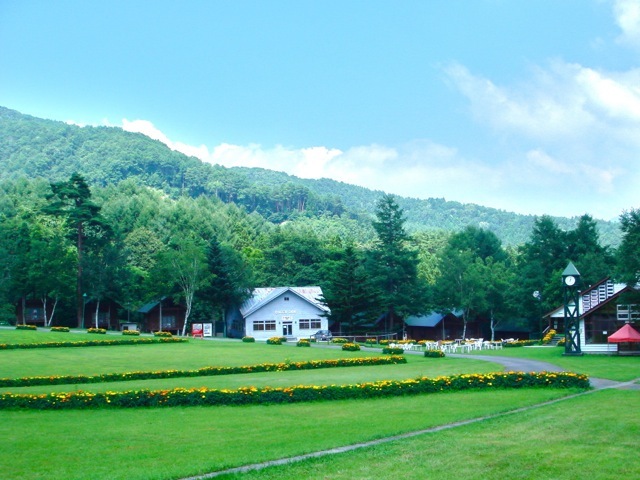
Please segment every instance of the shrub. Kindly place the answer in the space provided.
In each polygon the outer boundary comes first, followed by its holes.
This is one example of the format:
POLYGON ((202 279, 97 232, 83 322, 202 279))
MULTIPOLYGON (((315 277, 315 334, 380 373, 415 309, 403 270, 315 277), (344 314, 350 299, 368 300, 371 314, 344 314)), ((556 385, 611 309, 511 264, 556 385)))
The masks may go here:
POLYGON ((383 354, 400 355, 404 354, 404 349, 396 347, 385 347, 381 350, 383 354))
POLYGON ((155 331, 157 332, 153 332, 154 337, 160 337, 169 338, 173 337, 172 333, 167 331, 155 331))
POLYGON ((555 329, 550 329, 547 333, 543 338, 541 342, 544 346, 545 345, 551 342, 551 341, 557 333, 555 329))
POLYGON ((128 336, 138 336, 140 335, 140 331, 136 330, 123 330, 122 333, 123 335, 128 336))
POLYGON ((331 343, 340 344, 344 344, 348 343, 348 339, 340 337, 334 337, 336 338, 332 338, 331 343))
POLYGON ((367 345, 376 345, 378 343, 376 338, 366 338, 365 343, 367 345))
POLYGON ((255 343, 255 338, 250 336, 246 336, 242 338, 242 342, 247 343, 255 343))
POLYGON ((122 339, 93 340, 70 342, 47 342, 37 343, 15 344, 0 344, 0 350, 19 349, 50 348, 79 347, 104 346, 131 345, 139 345, 165 343, 176 343, 187 342, 187 339, 173 338, 161 338, 157 339, 147 338, 130 338, 122 339))
POLYGON ((51 327, 51 332, 67 332, 67 334, 70 330, 69 327, 63 326, 55 326, 51 327))
POLYGON ((272 337, 268 339, 267 339, 266 343, 270 345, 280 345, 282 344, 282 340, 281 337, 272 337))
POLYGON ((424 352, 424 356, 430 358, 440 358, 445 357, 445 353, 441 350, 428 350, 424 352))
POLYGON ((507 348, 520 347, 527 346, 531 346, 537 343, 536 341, 532 340, 516 340, 518 341, 505 342, 503 346, 507 348))
POLYGON ((16 330, 36 330, 37 328, 37 326, 36 325, 26 324, 25 325, 19 324, 20 325, 16 325, 16 330))
POLYGON ((290 403, 325 400, 362 399, 478 389, 531 388, 541 387, 589 389, 588 376, 566 372, 500 372, 484 374, 464 374, 433 378, 424 377, 399 381, 390 380, 344 385, 304 385, 289 387, 242 387, 235 390, 219 390, 204 388, 177 388, 170 390, 136 390, 121 392, 103 392, 95 393, 83 391, 61 392, 46 394, 22 394, 0 393, 0 409, 62 409, 111 407, 119 408, 142 407, 212 405, 236 405, 290 403))
POLYGON ((342 350, 345 351, 359 351, 360 349, 360 345, 355 343, 346 343, 342 344, 342 350))
POLYGON ((310 347, 311 345, 309 340, 307 339, 299 339, 296 345, 299 347, 310 347))
POLYGON ((87 331, 87 333, 94 334, 106 334, 106 329, 100 328, 89 328, 87 331))
POLYGON ((377 342, 381 345, 387 345, 391 342, 387 339, 384 339, 377 342))

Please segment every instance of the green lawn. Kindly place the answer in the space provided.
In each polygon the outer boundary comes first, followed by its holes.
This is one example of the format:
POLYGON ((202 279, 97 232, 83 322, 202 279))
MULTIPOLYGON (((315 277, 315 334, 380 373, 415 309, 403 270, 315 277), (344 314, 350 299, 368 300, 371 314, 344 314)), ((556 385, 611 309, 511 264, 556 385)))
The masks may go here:
MULTIPOLYGON (((296 480, 300 478, 311 479, 355 479, 396 480, 400 476, 405 477, 447 480, 465 479, 469 480, 538 479, 571 480, 588 476, 589 480, 610 480, 640 478, 640 457, 636 454, 640 435, 640 391, 607 390, 585 395, 547 406, 434 433, 429 433, 360 450, 242 474, 219 476, 225 478, 296 480)), ((460 402, 459 398, 451 397, 451 401, 460 402)))
MULTIPOLYGON (((380 399, 265 406, 46 411, 0 411, 0 470, 3 479, 173 479, 370 440, 507 411, 575 393, 550 388, 506 391, 463 392, 380 399)), ((624 471, 617 461, 624 450, 636 447, 639 430, 637 412, 640 405, 640 391, 614 391, 592 393, 529 411, 375 447, 280 468, 271 468, 250 475, 262 478, 391 478, 409 472, 420 478, 570 478, 562 472, 563 464, 579 465, 595 478, 639 478, 638 461, 633 459, 624 471)), ((376 355, 381 352, 342 352, 340 348, 277 346, 222 340, 193 340, 185 344, 68 348, 0 351, 0 378, 38 375, 89 374, 141 370, 194 369, 206 366, 251 364, 376 355)), ((502 370, 498 365, 478 359, 431 359, 409 354, 407 364, 394 366, 352 367, 319 370, 80 385, 82 390, 188 387, 234 388, 244 386, 354 383, 364 381, 502 370)), ((640 377, 640 358, 604 356, 562 357, 562 349, 533 349, 515 348, 489 353, 538 359, 593 376, 623 380, 640 377)), ((0 330, 0 343, 58 339, 88 335, 0 330)), ((76 386, 64 386, 3 389, 17 392, 69 391, 76 386)))

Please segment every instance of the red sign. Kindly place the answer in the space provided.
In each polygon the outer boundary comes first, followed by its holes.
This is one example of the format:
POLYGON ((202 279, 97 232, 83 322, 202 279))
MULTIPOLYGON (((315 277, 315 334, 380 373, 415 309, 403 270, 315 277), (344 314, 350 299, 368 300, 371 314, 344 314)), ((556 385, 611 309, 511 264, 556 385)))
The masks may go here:
POLYGON ((203 324, 199 323, 197 324, 192 324, 192 337, 203 337, 203 324))

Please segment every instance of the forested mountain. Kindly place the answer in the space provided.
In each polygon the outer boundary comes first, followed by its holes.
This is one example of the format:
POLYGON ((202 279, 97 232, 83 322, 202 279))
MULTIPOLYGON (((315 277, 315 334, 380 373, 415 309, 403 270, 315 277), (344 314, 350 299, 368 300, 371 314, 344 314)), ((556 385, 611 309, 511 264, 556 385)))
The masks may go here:
MULTIPOLYGON (((57 121, 41 119, 0 107, 0 180, 15 180, 21 178, 41 178, 54 182, 65 181, 75 172, 82 174, 89 184, 102 187, 117 184, 126 179, 134 179, 139 184, 159 189, 174 197, 187 195, 194 198, 202 195, 216 197, 226 203, 234 203, 245 208, 247 212, 256 212, 272 223, 287 221, 308 222, 312 228, 325 229, 329 221, 337 231, 348 229, 357 240, 365 242, 371 239, 373 234, 370 224, 377 202, 384 193, 327 179, 302 179, 280 172, 255 168, 227 168, 217 165, 211 165, 171 150, 161 142, 114 127, 81 127, 57 121)), ((433 198, 425 200, 397 197, 398 204, 403 208, 407 219, 406 226, 409 233, 430 230, 462 231, 466 226, 477 226, 492 231, 507 245, 523 244, 529 236, 537 218, 496 209, 433 198)), ((618 222, 597 221, 602 243, 616 246, 621 239, 618 222)), ((553 218, 561 229, 570 230, 576 227, 579 218, 553 218)))

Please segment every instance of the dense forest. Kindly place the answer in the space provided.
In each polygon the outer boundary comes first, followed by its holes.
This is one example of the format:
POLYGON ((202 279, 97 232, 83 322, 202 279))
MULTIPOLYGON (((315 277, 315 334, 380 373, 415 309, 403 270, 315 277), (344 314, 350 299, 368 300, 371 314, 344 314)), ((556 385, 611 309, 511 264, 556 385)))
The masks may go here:
MULTIPOLYGON (((140 185, 159 189, 171 196, 215 197, 226 203, 234 203, 249 212, 256 212, 272 223, 302 219, 328 218, 346 222, 360 241, 371 241, 374 232, 370 227, 376 204, 383 193, 327 179, 302 179, 280 172, 255 168, 226 168, 219 165, 212 165, 171 150, 159 141, 114 127, 84 127, 32 117, 0 106, 0 179, 41 178, 55 182, 66 180, 75 172, 79 172, 91 186, 103 187, 117 184, 126 179, 136 179, 140 185)), ((464 204, 439 198, 421 199, 397 197, 397 201, 405 213, 407 230, 411 233, 429 230, 460 231, 469 226, 477 226, 495 233, 505 245, 513 246, 525 243, 537 218, 471 204, 464 204)), ((616 246, 620 240, 619 223, 596 220, 601 238, 605 245, 616 246)), ((562 230, 575 229, 579 218, 553 217, 562 230)))
POLYGON ((359 332, 383 318, 378 328, 397 332, 405 317, 434 311, 461 311, 465 320, 485 322, 490 327, 506 322, 537 326, 541 314, 561 303, 560 274, 570 260, 578 267, 586 286, 610 275, 625 282, 637 282, 640 269, 640 213, 632 209, 621 216, 619 224, 601 223, 587 215, 574 219, 529 217, 436 199, 426 201, 403 198, 327 180, 304 180, 268 170, 214 167, 170 150, 161 143, 114 128, 79 127, 31 117, 0 108, 0 286, 0 319, 16 322, 16 307, 27 298, 41 300, 45 312, 52 310, 46 324, 78 325, 86 297, 94 301, 116 300, 123 308, 122 315, 129 315, 150 300, 168 296, 187 307, 188 321, 219 319, 226 308, 242 300, 255 286, 320 285, 332 312, 331 319, 342 332, 359 332))

